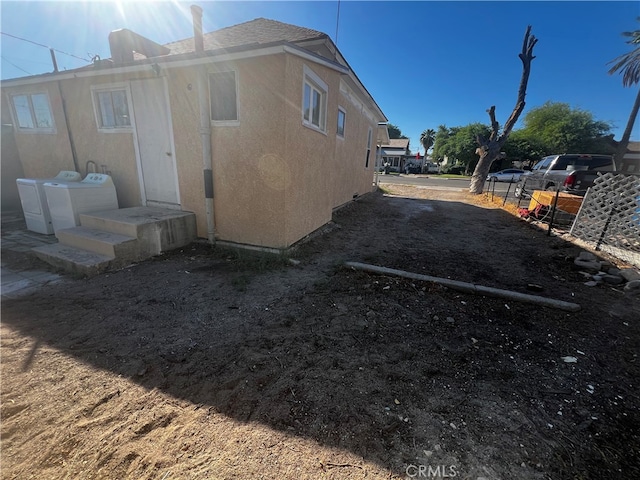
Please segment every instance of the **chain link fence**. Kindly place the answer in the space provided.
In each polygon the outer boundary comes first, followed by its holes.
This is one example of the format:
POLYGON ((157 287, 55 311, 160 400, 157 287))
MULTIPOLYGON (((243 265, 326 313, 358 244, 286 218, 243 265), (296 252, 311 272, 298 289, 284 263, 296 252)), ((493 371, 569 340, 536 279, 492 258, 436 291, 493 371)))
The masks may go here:
POLYGON ((571 235, 602 251, 606 252, 630 264, 640 267, 640 176, 628 174, 615 174, 610 172, 598 177, 591 188, 587 192, 570 231, 571 235))

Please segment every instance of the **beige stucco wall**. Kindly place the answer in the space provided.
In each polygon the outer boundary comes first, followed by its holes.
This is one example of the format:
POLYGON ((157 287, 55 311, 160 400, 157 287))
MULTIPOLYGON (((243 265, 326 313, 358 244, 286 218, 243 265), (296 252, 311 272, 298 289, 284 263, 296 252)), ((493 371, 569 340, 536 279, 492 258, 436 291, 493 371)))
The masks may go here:
POLYGON ((133 127, 127 133, 99 132, 94 113, 91 87, 104 85, 119 84, 123 82, 122 77, 108 76, 72 79, 62 83, 62 90, 66 100, 67 112, 77 155, 79 168, 84 177, 87 172, 87 166, 91 172, 94 167, 86 162, 91 161, 95 162, 99 173, 105 165, 106 170, 111 172, 111 176, 115 185, 119 204, 121 208, 141 205, 141 198, 135 151, 133 127))
POLYGON ((2 126, 0 144, 0 179, 1 207, 3 211, 8 210, 14 210, 19 211, 21 207, 16 181, 17 178, 24 178, 24 172, 15 140, 15 137, 12 125, 12 119, 9 112, 7 100, 5 95, 0 95, 1 107, 1 122, 2 126))
MULTIPOLYGON (((235 70, 237 76, 239 125, 227 126, 212 125, 212 140, 215 226, 217 239, 238 243, 276 248, 286 248, 329 221, 333 209, 371 190, 375 157, 375 141, 372 146, 369 168, 364 168, 368 127, 374 128, 377 124, 362 114, 361 105, 356 107, 340 95, 340 73, 289 54, 266 56, 204 67, 209 71, 235 70), (326 82, 329 87, 326 134, 305 127, 302 123, 302 100, 303 68, 305 64, 326 82), (336 141, 336 133, 338 104, 347 111, 345 139, 336 141)), ((182 208, 197 213, 198 236, 206 237, 201 139, 199 133, 199 107, 197 99, 197 74, 193 68, 169 70, 169 82, 182 208)))
POLYGON ((365 117, 362 112, 340 94, 340 84, 341 74, 330 68, 313 63, 291 54, 287 59, 286 97, 290 100, 286 104, 285 150, 290 157, 291 187, 287 189, 286 202, 286 247, 294 243, 331 220, 333 209, 349 201, 356 195, 361 195, 371 191, 375 156, 375 144, 373 144, 368 168, 364 167, 368 127, 374 128, 377 123, 365 117), (327 127, 324 133, 305 127, 302 122, 302 89, 304 74, 304 64, 326 83, 328 88, 327 117, 327 127), (346 111, 345 139, 336 138, 338 105, 346 111))
POLYGON ((10 108, 11 103, 10 99, 12 95, 21 94, 48 93, 56 133, 30 133, 18 130, 17 125, 12 116, 12 112, 2 117, 11 118, 14 125, 15 141, 26 178, 49 178, 55 176, 62 170, 75 170, 64 117, 62 111, 59 90, 56 82, 48 82, 43 84, 9 88, 2 88, 2 94, 7 99, 6 108, 10 108))
MULTIPOLYGON (((216 239, 264 247, 280 247, 285 245, 283 224, 284 218, 284 192, 287 163, 283 153, 283 109, 284 54, 237 61, 203 67, 208 72, 234 70, 238 87, 238 125, 213 125, 211 131, 214 186, 214 211, 216 239)), ((207 237, 207 224, 205 208, 202 152, 199 121, 200 114, 197 89, 197 74, 195 69, 176 69, 169 72, 172 111, 182 208, 196 213, 198 233, 201 237, 207 237)))
MULTIPOLYGON (((276 248, 286 248, 331 220, 333 209, 371 190, 375 160, 375 143, 373 141, 369 167, 364 167, 368 127, 375 129, 376 122, 362 114, 362 104, 351 100, 339 91, 342 73, 291 54, 281 54, 207 65, 203 67, 162 68, 160 73, 167 81, 182 210, 196 212, 198 237, 206 238, 207 232, 198 92, 198 68, 208 72, 235 70, 238 88, 238 123, 233 125, 211 125, 211 138, 213 163, 215 230, 217 239, 243 244, 276 248), (327 128, 325 134, 306 127, 302 124, 303 69, 305 64, 328 85, 327 128), (336 139, 338 104, 346 111, 345 139, 336 139)), ((117 77, 106 76, 68 79, 61 84, 81 173, 85 174, 85 165, 90 160, 112 172, 121 207, 140 205, 141 199, 133 130, 123 133, 104 133, 98 131, 93 107, 91 86, 127 82, 142 75, 130 74, 117 77)), ((50 176, 62 169, 74 169, 57 83, 49 83, 42 86, 9 89, 22 92, 47 90, 51 100, 57 131, 55 135, 17 134, 16 138, 26 176, 50 176)), ((152 76, 151 70, 141 76, 152 76)))
POLYGON ((283 151, 284 125, 283 85, 285 76, 285 54, 273 56, 258 58, 237 63, 238 101, 240 126, 214 126, 212 130, 212 142, 214 165, 214 180, 216 223, 220 238, 254 245, 274 247, 286 246, 283 225, 286 213, 284 209, 284 196, 287 186, 288 159, 283 151))
POLYGON ((25 176, 32 178, 47 178, 55 175, 61 170, 77 170, 84 176, 95 168, 86 162, 94 161, 98 172, 103 165, 111 174, 115 185, 120 207, 139 206, 141 201, 134 144, 133 128, 128 133, 104 133, 98 131, 93 108, 91 86, 123 82, 121 77, 102 76, 98 77, 67 79, 58 83, 52 82, 36 85, 13 87, 3 89, 8 94, 48 92, 56 130, 55 134, 41 133, 25 133, 15 129, 15 138, 25 176), (64 98, 68 120, 77 159, 77 169, 74 164, 70 140, 62 107, 62 98, 64 98))
POLYGON ((377 122, 373 122, 370 117, 363 113, 364 106, 352 97, 339 93, 339 105, 346 111, 345 130, 344 139, 337 137, 335 157, 337 174, 332 183, 334 187, 332 193, 333 207, 337 207, 349 201, 355 196, 359 196, 372 191, 372 186, 375 166, 376 146, 376 132, 377 122), (372 134, 368 163, 366 160, 367 156, 368 136, 370 128, 372 134))

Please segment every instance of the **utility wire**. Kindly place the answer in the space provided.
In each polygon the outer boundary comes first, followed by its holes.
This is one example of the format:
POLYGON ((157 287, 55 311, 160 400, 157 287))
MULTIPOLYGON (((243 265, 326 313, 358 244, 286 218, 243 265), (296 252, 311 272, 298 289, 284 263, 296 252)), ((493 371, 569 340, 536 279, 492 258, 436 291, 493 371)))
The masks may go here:
POLYGON ((2 55, 1 59, 16 68, 20 70, 29 75, 33 75, 31 73, 16 65, 10 61, 8 60, 3 56, 2 55))
POLYGON ((42 47, 53 50, 56 52, 67 55, 86 62, 91 64, 91 61, 63 51, 38 43, 34 41, 23 38, 10 34, 4 32, 0 32, 0 34, 4 35, 20 40, 36 45, 42 47))

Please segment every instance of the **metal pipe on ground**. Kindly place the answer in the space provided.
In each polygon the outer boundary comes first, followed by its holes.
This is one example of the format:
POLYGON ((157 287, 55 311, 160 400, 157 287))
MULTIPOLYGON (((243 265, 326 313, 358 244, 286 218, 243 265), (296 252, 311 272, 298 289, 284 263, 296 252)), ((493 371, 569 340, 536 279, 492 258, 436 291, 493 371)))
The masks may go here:
POLYGON ((438 277, 431 276, 367 264, 356 262, 346 262, 345 266, 360 270, 379 274, 397 276, 410 279, 435 283, 462 292, 506 299, 549 307, 572 312, 577 312, 582 308, 579 304, 533 295, 525 294, 518 292, 479 285, 438 277))

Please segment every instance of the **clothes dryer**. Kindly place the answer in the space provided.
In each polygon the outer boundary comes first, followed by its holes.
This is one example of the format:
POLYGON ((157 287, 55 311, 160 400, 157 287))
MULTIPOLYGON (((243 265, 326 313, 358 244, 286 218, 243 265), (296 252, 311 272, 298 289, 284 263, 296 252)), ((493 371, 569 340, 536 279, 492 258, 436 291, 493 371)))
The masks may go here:
POLYGON ((16 180, 18 190, 26 224, 28 230, 38 233, 50 235, 54 233, 51 217, 46 198, 44 187, 45 183, 55 182, 63 184, 65 183, 80 182, 82 178, 78 172, 72 171, 60 171, 56 177, 52 178, 20 178, 16 180))

